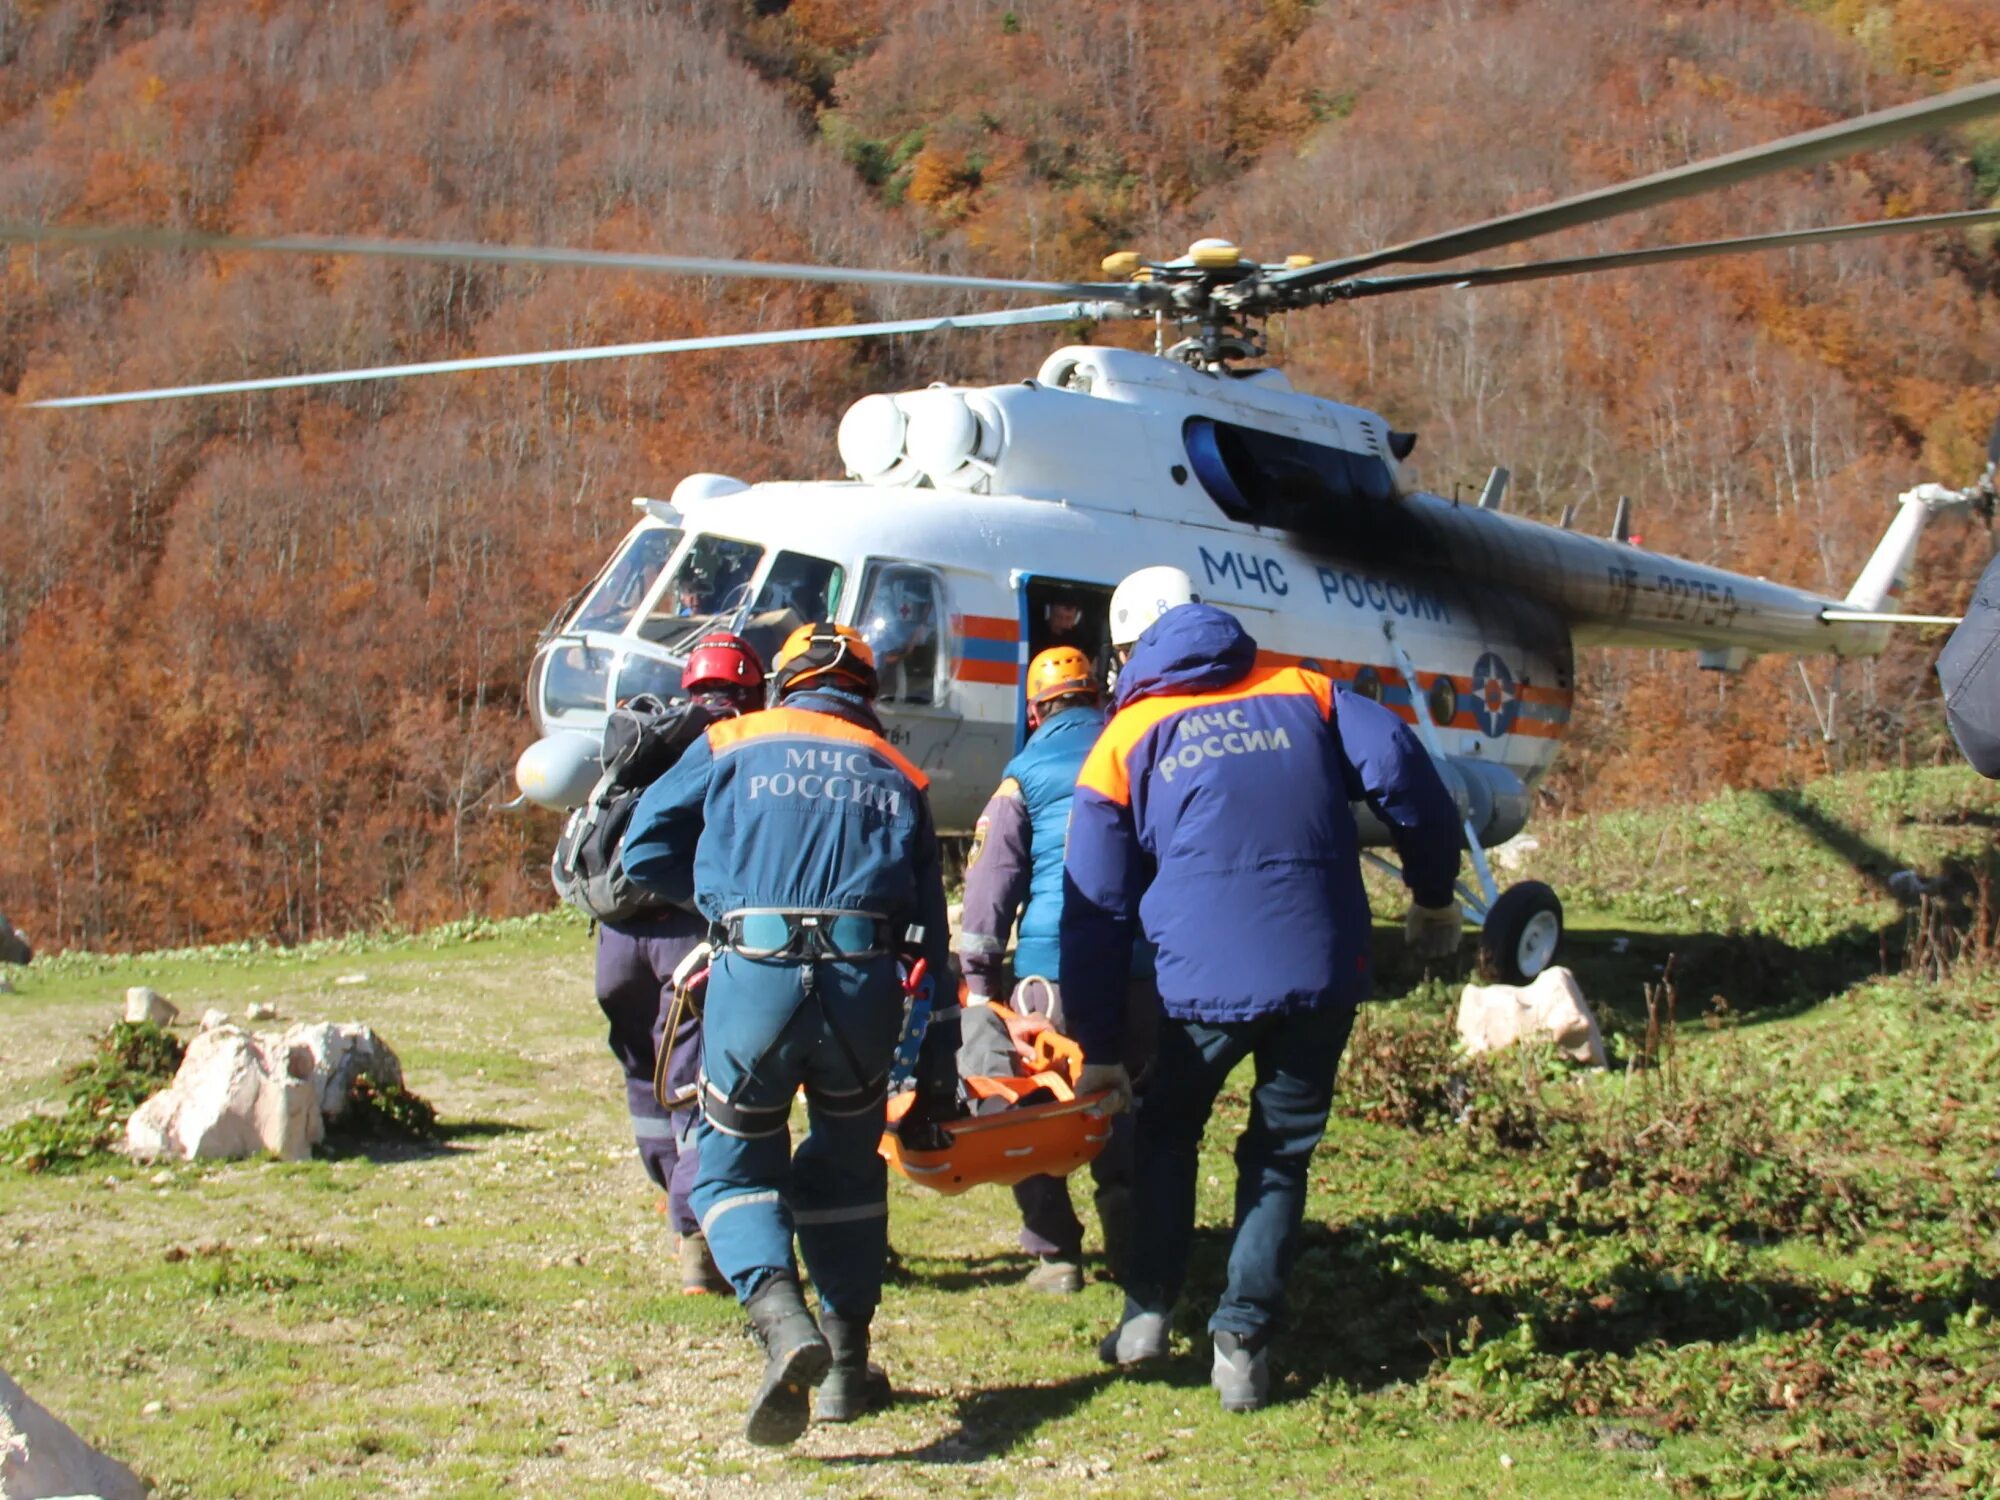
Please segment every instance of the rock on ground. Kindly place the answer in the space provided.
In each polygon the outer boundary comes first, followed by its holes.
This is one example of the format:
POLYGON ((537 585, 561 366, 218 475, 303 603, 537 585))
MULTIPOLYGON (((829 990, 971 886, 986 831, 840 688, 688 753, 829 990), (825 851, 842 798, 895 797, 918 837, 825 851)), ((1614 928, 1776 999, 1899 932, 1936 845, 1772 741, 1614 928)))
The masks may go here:
POLYGON ((303 1160, 326 1132, 312 1078, 310 1056, 298 1057, 277 1038, 250 1034, 227 1024, 203 1030, 190 1044, 172 1086, 142 1103, 127 1127, 127 1149, 137 1158, 235 1158, 268 1152, 284 1160, 303 1160))
POLYGON ((280 1043, 292 1056, 295 1075, 311 1079, 321 1112, 328 1123, 337 1122, 346 1111, 357 1081, 364 1076, 379 1087, 402 1086, 403 1072, 395 1052, 367 1026, 350 1023, 295 1024, 284 1033, 280 1043))
POLYGON ((4 1371, 0 1371, 0 1500, 36 1500, 60 1496, 97 1496, 109 1500, 144 1500, 148 1490, 130 1469, 98 1452, 25 1393, 4 1371))
POLYGON ((363 1076, 379 1087, 402 1085, 402 1068, 393 1050, 365 1025, 345 1023, 298 1024, 281 1033, 252 1033, 224 1023, 205 1029, 193 1040, 171 1087, 142 1103, 128 1125, 127 1149, 139 1158, 241 1157, 267 1152, 285 1160, 303 1160, 349 1107, 357 1083, 363 1076))
POLYGON ((1468 984, 1463 992, 1457 1018, 1457 1031, 1468 1052, 1475 1053, 1501 1049, 1527 1037, 1548 1037, 1564 1055, 1574 1061, 1602 1067, 1607 1061, 1600 1030, 1572 971, 1552 965, 1527 986, 1468 984))
POLYGON ((135 986, 126 989, 124 999, 124 1019, 127 1023, 138 1024, 149 1023, 163 1027, 173 1024, 179 1014, 178 1009, 151 987, 135 986))

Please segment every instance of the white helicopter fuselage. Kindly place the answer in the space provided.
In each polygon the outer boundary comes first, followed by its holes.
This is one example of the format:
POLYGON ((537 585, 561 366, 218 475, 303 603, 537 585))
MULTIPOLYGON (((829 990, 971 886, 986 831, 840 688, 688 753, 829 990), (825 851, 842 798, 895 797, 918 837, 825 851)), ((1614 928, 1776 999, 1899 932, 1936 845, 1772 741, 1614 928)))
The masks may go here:
MULTIPOLYGON (((1398 466, 1409 447, 1378 415, 1290 390, 1275 370, 1232 376, 1121 349, 1061 349, 1031 382, 863 398, 841 424, 841 452, 852 480, 744 484, 704 474, 683 481, 670 501, 635 501, 646 512, 580 606, 539 652, 529 694, 544 740, 524 755, 519 774, 526 794, 549 805, 575 805, 596 775, 572 735, 593 746, 610 706, 637 691, 679 686, 672 669, 705 624, 747 630, 765 651, 810 611, 862 627, 882 657, 887 732, 930 775, 939 828, 968 830, 1026 731, 1022 684, 1031 654, 1057 638, 1102 646, 1101 603, 1126 573, 1156 563, 1185 568, 1203 597, 1238 614, 1269 660, 1311 663, 1421 727, 1484 845, 1510 837, 1527 818, 1527 791, 1549 768, 1571 718, 1576 646, 1600 644, 1699 649, 1706 664, 1731 668, 1756 651, 1879 651, 1885 628, 1825 619, 1840 601, 1410 490, 1398 466), (1051 634, 1072 612, 1084 616, 1074 637, 1051 634), (608 588, 631 597, 606 608, 608 588)), ((1897 556, 1870 566, 1893 582, 1916 538, 1891 534, 1897 556)))

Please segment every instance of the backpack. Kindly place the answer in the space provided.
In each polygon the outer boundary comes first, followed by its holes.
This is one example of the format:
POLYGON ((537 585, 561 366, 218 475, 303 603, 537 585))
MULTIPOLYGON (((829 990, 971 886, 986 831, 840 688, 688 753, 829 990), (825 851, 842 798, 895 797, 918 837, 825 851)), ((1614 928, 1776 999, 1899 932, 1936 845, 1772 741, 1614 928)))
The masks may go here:
POLYGON ((697 702, 665 702, 651 694, 640 694, 614 710, 607 721, 602 746, 603 773, 582 806, 572 812, 555 849, 550 874, 558 896, 599 923, 621 923, 659 913, 673 904, 633 884, 623 868, 621 842, 640 797, 724 712, 697 702))

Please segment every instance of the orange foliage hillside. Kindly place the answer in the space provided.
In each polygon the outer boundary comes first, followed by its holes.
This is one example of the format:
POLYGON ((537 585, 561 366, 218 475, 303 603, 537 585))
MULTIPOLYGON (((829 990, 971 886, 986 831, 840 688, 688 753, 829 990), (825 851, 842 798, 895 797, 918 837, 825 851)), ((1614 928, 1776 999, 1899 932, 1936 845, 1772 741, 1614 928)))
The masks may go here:
MULTIPOLYGON (((1168 254, 1197 234, 1227 233, 1266 257, 1363 249, 1973 80, 2000 67, 1982 0, 1736 0, 1608 6, 1581 0, 1445 8, 1415 0, 1232 0, 1150 7, 1114 0, 934 0, 633 6, 504 0, 42 1, 0 6, 0 219, 162 225, 241 233, 365 233, 1050 275, 1086 274, 1114 247, 1168 254)), ((51 948, 278 937, 544 906, 549 817, 498 811, 527 728, 520 691, 535 632, 630 523, 625 501, 701 468, 755 477, 828 475, 838 412, 866 389, 1024 374, 1042 345, 1007 339, 699 355, 206 401, 0 417, 0 908, 51 948)), ((1377 408, 1422 435, 1422 477, 1444 493, 1508 464, 1517 508, 1601 527, 1628 493, 1648 544, 1793 581, 1844 589, 1908 483, 1969 480, 2000 397, 2000 265, 1990 236, 1861 244, 1547 286, 1424 294, 1292 319, 1273 341, 1299 385, 1377 408)), ((0 391, 17 404, 43 395, 942 310, 937 298, 547 270, 18 247, 0 253, 0 391)), ((1793 663, 1717 680, 1679 657, 1591 656, 1579 729, 1549 795, 1571 805, 1664 798, 1943 753, 1928 672, 1936 643, 1913 637, 1844 680, 1839 743, 1822 745, 1793 663)), ((1884 152, 1546 242, 1549 254, 1977 205, 2000 195, 2000 132, 1989 130, 1884 152)), ((1984 537, 1945 525, 1928 542, 1913 607, 1950 609, 1986 554, 1984 537)))

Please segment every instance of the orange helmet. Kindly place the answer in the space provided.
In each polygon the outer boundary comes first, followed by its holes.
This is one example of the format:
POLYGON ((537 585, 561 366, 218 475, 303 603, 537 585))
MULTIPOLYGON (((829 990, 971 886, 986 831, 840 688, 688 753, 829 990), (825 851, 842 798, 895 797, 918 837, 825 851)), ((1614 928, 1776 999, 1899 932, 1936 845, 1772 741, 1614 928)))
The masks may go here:
POLYGON ((1073 646, 1056 646, 1038 654, 1029 665, 1026 681, 1026 698, 1031 705, 1039 705, 1053 698, 1076 694, 1097 694, 1098 686, 1091 664, 1082 651, 1073 646))
POLYGON ((860 633, 850 626, 816 622, 799 626, 786 640, 773 659, 771 682, 778 699, 816 682, 844 685, 872 699, 879 690, 873 651, 860 633))
MULTIPOLYGON (((1111 1136, 1112 1120, 1088 1112, 1100 1095, 1079 1097, 1074 1090, 1084 1062, 1080 1046, 1049 1030, 1021 1049, 1029 1077, 969 1077, 964 1083, 975 1098, 1019 1100, 1039 1092, 1052 1096, 1049 1100, 943 1123, 939 1128, 946 1144, 933 1150, 905 1146, 897 1127, 918 1096, 910 1091, 889 1099, 888 1126, 881 1139, 880 1153, 895 1170, 913 1182, 948 1195, 985 1183, 1012 1185, 1034 1175, 1066 1175, 1094 1159, 1111 1136)), ((996 1003, 992 1008, 1004 1018, 1012 1014, 996 1003)))

